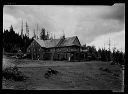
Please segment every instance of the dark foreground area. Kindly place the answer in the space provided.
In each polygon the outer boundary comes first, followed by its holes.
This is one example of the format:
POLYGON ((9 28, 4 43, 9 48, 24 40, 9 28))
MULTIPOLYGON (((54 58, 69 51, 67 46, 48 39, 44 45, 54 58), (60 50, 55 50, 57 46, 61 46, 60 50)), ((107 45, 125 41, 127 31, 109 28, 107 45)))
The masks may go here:
POLYGON ((118 65, 110 65, 110 63, 108 62, 95 61, 83 62, 77 62, 51 61, 36 61, 28 60, 22 59, 24 60, 19 59, 9 58, 5 56, 3 58, 3 63, 10 63, 10 62, 15 65, 17 65, 18 70, 25 76, 26 76, 27 79, 22 81, 16 81, 11 79, 7 79, 3 78, 2 83, 2 88, 5 89, 27 90, 110 90, 114 91, 121 92, 123 91, 122 80, 123 76, 121 67, 118 65), (47 73, 48 69, 49 68, 50 68, 57 71, 57 73, 56 74, 50 75, 47 78, 45 74, 47 73))

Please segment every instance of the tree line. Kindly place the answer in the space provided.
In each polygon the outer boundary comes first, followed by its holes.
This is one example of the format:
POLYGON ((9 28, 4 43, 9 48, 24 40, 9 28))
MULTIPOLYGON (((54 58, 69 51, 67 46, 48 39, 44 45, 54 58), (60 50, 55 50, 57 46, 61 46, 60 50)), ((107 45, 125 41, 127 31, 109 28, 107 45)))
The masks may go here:
POLYGON ((110 61, 114 64, 119 64, 124 65, 125 61, 125 53, 121 51, 115 49, 117 48, 114 48, 113 51, 110 51, 104 48, 101 49, 100 47, 97 51, 95 47, 96 46, 89 46, 83 45, 82 48, 82 50, 87 50, 82 53, 84 53, 86 57, 85 56, 86 60, 92 60, 103 61, 107 62, 105 61, 110 61))
MULTIPOLYGON (((104 49, 100 49, 100 47, 97 51, 96 48, 93 46, 86 46, 86 44, 82 46, 82 50, 83 55, 82 54, 81 59, 91 60, 106 61, 111 61, 118 64, 122 64, 120 65, 124 64, 125 60, 124 57, 125 59, 125 53, 122 52, 118 50, 113 49, 113 51, 111 51, 104 49), (85 51, 83 51, 83 50, 87 50, 85 51), (84 56, 85 54, 85 57, 82 56, 84 56)), ((33 38, 30 38, 25 35, 24 34, 22 38, 21 35, 20 35, 16 33, 15 32, 13 29, 12 25, 8 31, 8 29, 4 30, 3 37, 3 47, 5 52, 9 52, 14 53, 18 51, 19 50, 20 50, 24 53, 25 53, 28 46, 31 42, 32 42, 33 38)), ((42 33, 40 37, 43 39, 42 37, 45 35, 45 30, 42 30, 43 33, 42 33)))
POLYGON ((26 51, 27 46, 31 43, 32 39, 31 39, 25 35, 24 34, 22 38, 21 35, 20 36, 17 32, 16 34, 15 32, 12 26, 11 26, 9 30, 8 29, 4 30, 3 37, 3 47, 5 52, 15 53, 16 52, 19 50, 20 50, 25 53, 26 51))

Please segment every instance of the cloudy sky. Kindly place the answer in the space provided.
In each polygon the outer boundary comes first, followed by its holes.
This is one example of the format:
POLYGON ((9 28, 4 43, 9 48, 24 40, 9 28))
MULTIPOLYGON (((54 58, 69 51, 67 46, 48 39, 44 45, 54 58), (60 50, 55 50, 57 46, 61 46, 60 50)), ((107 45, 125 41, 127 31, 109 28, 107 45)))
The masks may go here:
POLYGON ((24 5, 5 5, 3 9, 3 29, 8 29, 12 23, 13 26, 15 31, 20 33, 21 31, 21 23, 23 19, 24 27, 24 34, 25 32, 25 24, 27 20, 27 22, 29 26, 30 33, 30 37, 34 36, 33 35, 33 30, 37 28, 37 23, 39 27, 39 31, 35 33, 39 34, 40 31, 43 26, 47 31, 53 35, 55 34, 56 38, 58 38, 63 35, 63 31, 64 32, 66 37, 77 36, 78 36, 79 39, 82 45, 86 43, 88 45, 93 45, 97 47, 95 48, 101 48, 105 46, 107 50, 108 46, 108 41, 110 37, 112 47, 114 47, 114 46, 118 49, 124 51, 125 49, 125 4, 121 3, 117 3, 119 4, 115 4, 112 6, 106 6, 102 5, 98 6, 85 5, 80 6, 76 5, 75 6, 71 5, 28 5, 30 6, 24 5))

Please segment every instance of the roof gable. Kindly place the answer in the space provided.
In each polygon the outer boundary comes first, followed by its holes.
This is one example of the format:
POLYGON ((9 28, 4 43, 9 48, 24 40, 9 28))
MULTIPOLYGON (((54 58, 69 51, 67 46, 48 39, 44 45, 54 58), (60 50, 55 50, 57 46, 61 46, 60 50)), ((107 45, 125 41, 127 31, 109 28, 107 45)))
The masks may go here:
POLYGON ((35 39, 36 42, 42 47, 46 47, 44 41, 44 40, 35 39))
POLYGON ((71 37, 65 38, 65 39, 61 45, 60 44, 61 48, 63 46, 70 46, 74 45, 81 46, 81 45, 77 37, 78 36, 73 36, 75 37, 71 37))
POLYGON ((77 36, 76 36, 75 40, 73 42, 74 45, 81 46, 80 42, 77 36))

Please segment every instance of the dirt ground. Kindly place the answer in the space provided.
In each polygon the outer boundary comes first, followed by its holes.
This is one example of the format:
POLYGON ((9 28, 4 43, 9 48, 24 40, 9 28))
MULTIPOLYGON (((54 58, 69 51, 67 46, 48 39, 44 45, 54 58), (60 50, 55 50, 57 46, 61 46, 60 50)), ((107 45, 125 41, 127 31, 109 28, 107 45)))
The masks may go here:
POLYGON ((119 65, 110 65, 110 63, 108 62, 95 61, 83 62, 76 62, 58 61, 50 61, 32 60, 21 59, 9 58, 3 55, 3 61, 4 65, 17 65, 18 68, 28 79, 24 81, 15 81, 2 79, 2 88, 5 89, 27 90, 110 90, 114 91, 121 92, 123 91, 122 78, 123 76, 121 68, 119 65), (57 75, 53 75, 48 79, 45 78, 44 75, 47 71, 49 67, 53 69, 58 71, 58 73, 57 75), (110 71, 106 71, 102 69, 107 69, 110 71))

